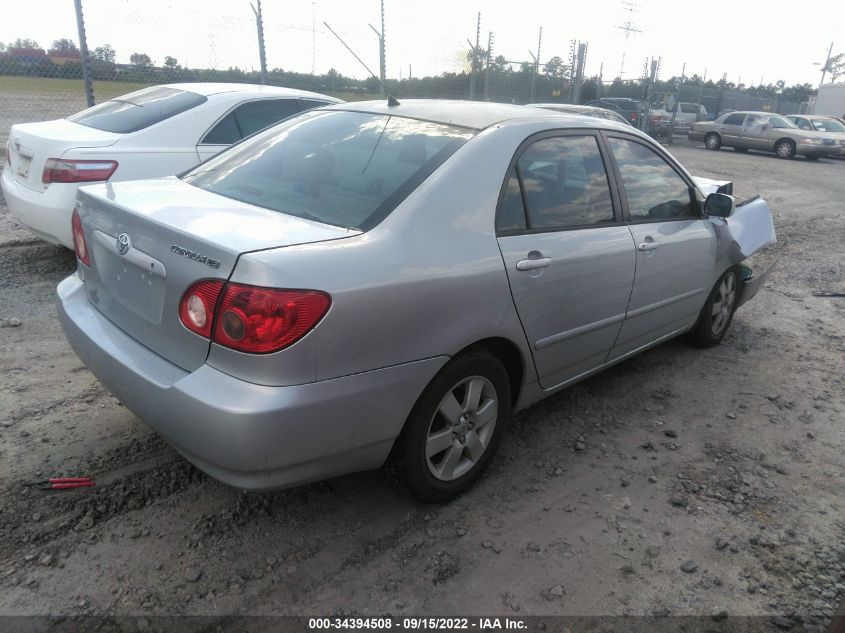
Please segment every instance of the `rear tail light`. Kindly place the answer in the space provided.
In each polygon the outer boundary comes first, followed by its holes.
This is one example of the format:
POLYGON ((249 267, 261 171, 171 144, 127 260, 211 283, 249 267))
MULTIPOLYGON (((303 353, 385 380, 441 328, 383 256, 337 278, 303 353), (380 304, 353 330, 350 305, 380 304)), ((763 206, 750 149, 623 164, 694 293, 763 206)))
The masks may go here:
POLYGON ((215 307, 220 294, 223 288, 224 282, 216 280, 206 280, 193 285, 184 295, 180 303, 179 315, 182 322, 189 330, 210 339, 215 307))
POLYGON ((223 346, 247 353, 270 353, 289 347, 314 328, 327 312, 331 304, 331 297, 323 292, 312 290, 292 290, 265 288, 231 283, 225 285, 220 281, 207 280, 196 284, 185 293, 180 304, 180 319, 187 328, 223 346))
POLYGON ((90 267, 90 263, 89 254, 80 218, 77 209, 74 209, 72 216, 72 231, 74 247, 77 258, 85 265, 90 267))
POLYGON ((638 117, 636 112, 632 112, 631 115, 631 120, 632 122, 636 122, 638 117))
POLYGON ((70 160, 54 158, 49 158, 45 163, 42 175, 42 183, 46 184, 55 183, 73 183, 107 181, 118 167, 118 162, 110 160, 70 160))

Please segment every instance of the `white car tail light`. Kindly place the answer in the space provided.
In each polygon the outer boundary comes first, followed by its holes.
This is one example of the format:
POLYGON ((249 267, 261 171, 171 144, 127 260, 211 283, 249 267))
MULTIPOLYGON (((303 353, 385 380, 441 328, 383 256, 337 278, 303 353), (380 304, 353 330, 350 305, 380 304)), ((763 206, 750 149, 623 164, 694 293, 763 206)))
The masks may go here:
POLYGON ((46 184, 55 183, 67 183, 96 182, 108 180, 118 167, 118 162, 110 160, 80 160, 49 158, 45 163, 42 175, 42 183, 46 184))

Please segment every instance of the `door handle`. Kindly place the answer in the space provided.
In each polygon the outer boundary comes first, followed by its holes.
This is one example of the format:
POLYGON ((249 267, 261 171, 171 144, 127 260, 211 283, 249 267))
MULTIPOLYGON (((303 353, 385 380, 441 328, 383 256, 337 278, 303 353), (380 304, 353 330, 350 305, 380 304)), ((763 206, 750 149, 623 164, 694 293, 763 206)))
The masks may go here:
POLYGON ((646 241, 638 244, 638 251, 646 251, 655 250, 659 247, 659 243, 655 241, 646 241))
POLYGON ((548 267, 552 262, 551 258, 544 257, 542 258, 519 260, 516 264, 516 269, 519 271, 529 271, 548 267))

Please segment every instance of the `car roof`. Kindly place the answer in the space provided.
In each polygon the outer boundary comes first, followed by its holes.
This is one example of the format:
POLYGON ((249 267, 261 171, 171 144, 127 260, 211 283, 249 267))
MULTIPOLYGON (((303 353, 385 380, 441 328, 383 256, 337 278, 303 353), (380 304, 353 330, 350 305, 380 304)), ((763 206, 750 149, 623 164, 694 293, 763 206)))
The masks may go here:
POLYGON ((598 112, 611 111, 603 108, 593 106, 572 104, 554 103, 528 103, 525 107, 541 108, 561 111, 584 112, 598 112))
POLYGON ((480 130, 498 124, 508 121, 532 119, 557 119, 567 127, 597 127, 610 122, 539 108, 529 108, 519 105, 453 100, 401 99, 400 105, 389 106, 385 99, 374 101, 349 102, 325 107, 324 109, 353 111, 387 115, 393 115, 480 130))
POLYGON ((257 95, 291 96, 292 97, 311 96, 329 100, 340 103, 341 100, 318 93, 277 86, 241 83, 205 82, 196 82, 194 83, 180 83, 164 84, 165 87, 191 92, 205 96, 209 96, 222 93, 243 92, 253 93, 257 95))

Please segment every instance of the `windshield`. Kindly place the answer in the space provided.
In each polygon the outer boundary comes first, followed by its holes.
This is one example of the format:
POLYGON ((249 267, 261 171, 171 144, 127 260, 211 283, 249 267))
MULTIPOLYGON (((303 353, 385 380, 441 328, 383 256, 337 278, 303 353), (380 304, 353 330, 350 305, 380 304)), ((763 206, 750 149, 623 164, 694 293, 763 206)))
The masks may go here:
POLYGON ((140 130, 197 106, 207 101, 206 97, 196 93, 160 86, 140 90, 91 107, 67 118, 70 121, 99 130, 116 133, 130 133, 140 130))
POLYGON ((247 139, 183 175, 185 182, 217 194, 271 210, 332 225, 367 230, 382 220, 414 189, 475 133, 462 128, 387 115, 342 111, 319 111, 300 115, 247 139))
POLYGON ((793 123, 787 119, 781 116, 774 115, 769 118, 769 122, 770 122, 773 128, 797 128, 797 126, 793 123))
POLYGON ((813 126, 816 131, 838 133, 845 133, 845 125, 833 119, 825 119, 821 120, 817 119, 812 121, 813 126))

